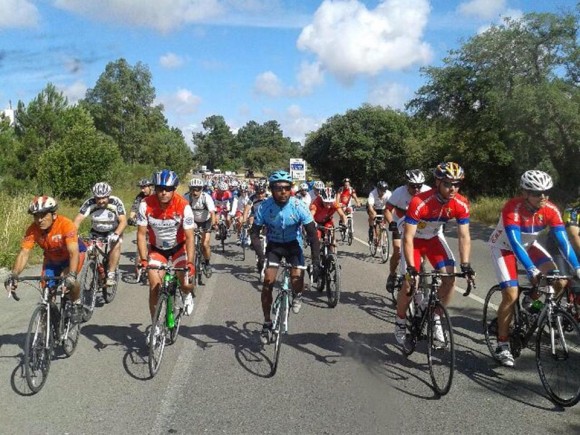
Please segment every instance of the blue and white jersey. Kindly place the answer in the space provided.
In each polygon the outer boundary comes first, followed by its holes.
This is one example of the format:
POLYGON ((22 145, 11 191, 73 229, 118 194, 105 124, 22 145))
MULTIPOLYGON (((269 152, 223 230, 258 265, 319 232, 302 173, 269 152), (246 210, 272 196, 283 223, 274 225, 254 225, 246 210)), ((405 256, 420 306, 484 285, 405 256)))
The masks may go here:
POLYGON ((281 243, 287 243, 297 240, 301 243, 302 237, 300 227, 308 224, 313 221, 313 217, 303 201, 292 196, 288 202, 281 206, 276 203, 273 198, 269 198, 262 202, 255 215, 254 224, 258 226, 266 226, 267 230, 267 238, 268 242, 281 243))

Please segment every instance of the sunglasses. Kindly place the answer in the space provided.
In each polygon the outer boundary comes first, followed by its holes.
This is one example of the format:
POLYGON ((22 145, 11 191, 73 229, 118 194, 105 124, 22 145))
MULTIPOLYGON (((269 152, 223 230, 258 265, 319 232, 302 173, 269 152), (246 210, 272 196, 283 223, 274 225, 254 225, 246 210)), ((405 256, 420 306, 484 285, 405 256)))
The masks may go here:
POLYGON ((459 189, 461 185, 461 182, 454 182, 446 181, 442 181, 443 186, 447 188, 451 188, 453 187, 457 189, 459 189))
POLYGON ((274 192, 280 192, 285 191, 287 192, 291 190, 291 186, 289 185, 286 185, 282 186, 275 186, 270 189, 274 192))
POLYGON ((424 184, 408 184, 409 187, 413 189, 421 189, 423 185, 424 184))
POLYGON ((191 187, 190 190, 195 191, 201 191, 202 189, 202 187, 191 187))
POLYGON ((543 197, 548 197, 550 193, 549 191, 535 191, 529 190, 527 191, 530 196, 536 197, 545 196, 543 197))
POLYGON ((176 190, 176 188, 172 186, 155 186, 155 190, 158 192, 164 191, 168 192, 172 192, 176 190))

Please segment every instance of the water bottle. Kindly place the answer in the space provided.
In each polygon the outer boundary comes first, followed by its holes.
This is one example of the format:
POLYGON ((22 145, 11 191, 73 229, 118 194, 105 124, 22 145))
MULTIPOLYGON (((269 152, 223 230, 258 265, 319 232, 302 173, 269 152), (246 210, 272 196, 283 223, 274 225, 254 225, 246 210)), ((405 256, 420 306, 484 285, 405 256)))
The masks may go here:
POLYGON ((169 329, 173 329, 175 326, 175 321, 173 309, 172 304, 172 297, 168 297, 167 302, 166 324, 169 329))
POLYGON ((539 313, 542 309, 544 305, 541 300, 537 299, 538 300, 534 300, 531 305, 531 311, 535 313, 539 313))

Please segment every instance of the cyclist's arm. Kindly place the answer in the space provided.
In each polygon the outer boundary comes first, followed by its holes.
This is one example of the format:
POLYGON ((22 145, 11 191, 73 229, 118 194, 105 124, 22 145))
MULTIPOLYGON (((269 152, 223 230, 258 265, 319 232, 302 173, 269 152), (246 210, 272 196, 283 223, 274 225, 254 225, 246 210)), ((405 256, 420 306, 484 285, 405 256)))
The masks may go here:
POLYGON ((304 226, 311 249, 311 258, 313 263, 316 263, 320 261, 320 245, 317 233, 316 227, 316 223, 313 221, 304 226))
POLYGON ((28 261, 31 250, 32 249, 22 248, 17 256, 15 260, 15 262, 12 268, 12 273, 16 275, 19 275, 24 269, 25 268, 28 261))
POLYGON ((507 238, 511 247, 519 262, 523 265, 527 272, 529 276, 535 275, 538 270, 535 266, 526 250, 523 245, 521 238, 521 231, 519 226, 515 225, 507 225, 505 228, 507 238))
POLYGON ((251 212, 252 203, 251 202, 247 202, 249 203, 245 205, 243 213, 243 222, 245 222, 248 220, 250 212, 251 212))
POLYGON ((195 255, 194 234, 194 227, 190 228, 184 229, 185 241, 185 248, 188 261, 195 264, 195 255))
POLYGON ((147 226, 143 225, 139 225, 137 228, 137 244, 139 256, 139 260, 143 261, 148 259, 148 253, 146 236, 147 232, 147 226))
POLYGON ((262 255, 260 240, 260 236, 262 227, 261 225, 257 225, 254 220, 254 222, 250 230, 250 237, 252 246, 254 250, 257 254, 258 256, 262 255))
POLYGON ((128 224, 127 217, 125 214, 121 214, 123 215, 118 215, 118 217, 119 223, 117 227, 114 231, 118 236, 122 235, 128 224))
POLYGON ((470 263, 471 241, 469 227, 468 223, 464 224, 458 224, 458 239, 459 251, 460 263, 470 263))
POLYGON ((69 256, 69 272, 77 272, 79 264, 79 247, 78 242, 79 241, 75 240, 66 244, 67 249, 69 256))
POLYGON ((359 199, 358 198, 358 197, 354 191, 353 190, 352 196, 355 200, 356 204, 357 207, 361 207, 361 203, 359 199))
POLYGON ((563 226, 556 226, 551 228, 552 232, 558 241, 562 252, 565 256, 567 260, 570 264, 576 271, 580 266, 577 257, 567 236, 567 234, 563 226))
POLYGON ((73 222, 77 230, 80 228, 80 225, 85 218, 86 217, 84 214, 80 213, 78 213, 73 222))
POLYGON ((393 206, 389 203, 386 204, 384 214, 386 222, 389 224, 393 221, 392 207, 393 206))
POLYGON ((336 210, 340 218, 342 223, 345 225, 346 225, 347 221, 346 215, 341 207, 337 207, 337 209, 336 210))
POLYGON ((566 230, 569 239, 571 243, 573 248, 577 254, 577 257, 579 253, 580 255, 580 227, 576 225, 567 225, 566 230))
POLYGON ((413 267, 417 268, 414 262, 414 239, 417 229, 417 225, 405 221, 403 228, 403 251, 407 265, 413 267))

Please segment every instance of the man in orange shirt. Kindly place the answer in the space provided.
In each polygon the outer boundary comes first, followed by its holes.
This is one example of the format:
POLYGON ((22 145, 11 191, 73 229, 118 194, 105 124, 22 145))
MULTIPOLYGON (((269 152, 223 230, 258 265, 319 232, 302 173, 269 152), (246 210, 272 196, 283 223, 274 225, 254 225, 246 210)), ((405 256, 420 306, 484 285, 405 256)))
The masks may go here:
MULTIPOLYGON (((328 188, 321 189, 319 194, 312 202, 310 206, 310 210, 317 225, 323 226, 327 228, 334 228, 333 216, 335 212, 339 215, 341 225, 346 225, 346 215, 336 200, 336 193, 332 187, 326 187, 328 188)), ((321 238, 322 234, 320 230, 317 230, 319 238, 321 238)), ((333 244, 333 252, 335 251, 335 247, 333 244)))
POLYGON ((72 321, 79 324, 82 320, 82 305, 80 299, 80 287, 76 277, 82 268, 86 246, 79 240, 76 227, 71 220, 56 213, 58 206, 54 198, 47 196, 36 196, 29 206, 28 213, 32 215, 34 220, 26 231, 21 245, 21 249, 16 259, 11 272, 5 282, 6 289, 10 292, 16 289, 18 275, 25 269, 31 251, 36 243, 44 251, 44 258, 41 275, 49 277, 66 276, 64 282, 73 305, 72 321))

